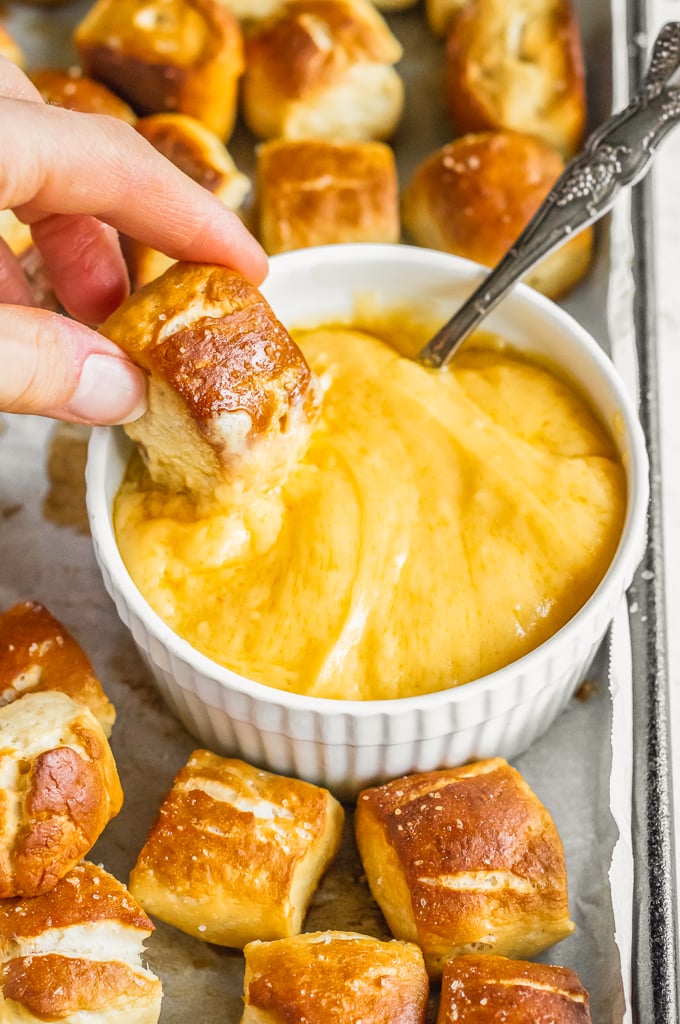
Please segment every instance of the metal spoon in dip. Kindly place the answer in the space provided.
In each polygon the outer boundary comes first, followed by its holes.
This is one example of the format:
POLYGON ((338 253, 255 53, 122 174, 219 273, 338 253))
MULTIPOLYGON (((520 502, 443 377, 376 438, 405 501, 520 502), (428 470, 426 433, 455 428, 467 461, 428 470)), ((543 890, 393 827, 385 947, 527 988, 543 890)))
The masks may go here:
POLYGON ((596 221, 609 211, 620 192, 641 179, 649 168, 656 148, 667 133, 680 119, 680 86, 669 84, 680 67, 680 22, 669 22, 660 31, 655 41, 649 67, 639 91, 626 108, 611 117, 588 138, 581 153, 572 159, 535 214, 507 252, 455 314, 419 352, 415 359, 431 368, 444 368, 464 340, 498 303, 514 283, 541 259, 573 235, 596 221))

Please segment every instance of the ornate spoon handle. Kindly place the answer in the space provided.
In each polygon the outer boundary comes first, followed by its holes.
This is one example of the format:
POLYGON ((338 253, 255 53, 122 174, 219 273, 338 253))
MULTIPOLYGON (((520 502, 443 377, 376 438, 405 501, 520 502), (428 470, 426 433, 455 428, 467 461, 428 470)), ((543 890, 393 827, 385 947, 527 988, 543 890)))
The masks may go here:
POLYGON ((501 299, 513 284, 537 262, 573 235, 597 220, 609 210, 620 192, 642 178, 649 168, 656 148, 666 134, 680 119, 680 86, 668 84, 680 67, 680 22, 669 22, 661 30, 655 41, 649 67, 640 90, 627 107, 610 118, 589 137, 581 153, 569 163, 544 202, 508 251, 463 305, 418 354, 417 359, 429 367, 440 368, 446 365, 460 344, 501 299))

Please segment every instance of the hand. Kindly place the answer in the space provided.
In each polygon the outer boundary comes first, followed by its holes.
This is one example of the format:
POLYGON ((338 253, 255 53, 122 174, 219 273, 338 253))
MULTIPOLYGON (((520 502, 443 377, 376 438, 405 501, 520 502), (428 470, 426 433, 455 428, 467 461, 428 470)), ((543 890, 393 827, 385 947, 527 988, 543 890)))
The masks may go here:
POLYGON ((235 214, 172 165, 126 123, 106 116, 78 113, 45 104, 36 89, 15 65, 0 57, 0 209, 12 209, 30 228, 57 297, 74 319, 32 307, 33 297, 19 264, 7 245, 0 239, 0 410, 49 416, 77 422, 105 424, 128 421, 142 414, 145 406, 145 376, 118 347, 85 325, 101 323, 124 299, 130 286, 117 235, 117 229, 177 259, 227 264, 258 285, 266 274, 266 256, 235 214))

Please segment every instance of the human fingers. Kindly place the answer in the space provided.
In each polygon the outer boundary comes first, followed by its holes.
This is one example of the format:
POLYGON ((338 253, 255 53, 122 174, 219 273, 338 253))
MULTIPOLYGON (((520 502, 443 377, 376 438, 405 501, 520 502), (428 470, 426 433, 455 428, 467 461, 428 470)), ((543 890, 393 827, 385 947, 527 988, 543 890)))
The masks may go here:
POLYGON ((29 224, 53 213, 92 215, 174 258, 229 265, 257 284, 266 275, 267 261, 264 252, 236 215, 206 190, 185 175, 122 120, 18 100, 0 99, 0 138, 4 139, 0 159, 0 206, 11 207, 29 224))
POLYGON ((43 104, 44 101, 39 91, 17 65, 8 59, 0 56, 0 96, 36 102, 43 104))
POLYGON ((0 237, 0 303, 9 303, 17 305, 33 305, 33 297, 30 287, 16 257, 4 240, 0 237))
POLYGON ((128 360, 114 344, 78 322, 44 310, 17 305, 0 306, 0 362, 4 370, 0 376, 0 409, 12 413, 29 413, 89 424, 108 424, 131 421, 141 415, 145 407, 146 380, 142 371, 128 360))
POLYGON ((119 306, 129 291, 129 279, 116 230, 92 217, 67 216, 52 214, 32 224, 33 239, 40 252, 53 288, 61 303, 71 314, 87 323, 100 323, 119 306))

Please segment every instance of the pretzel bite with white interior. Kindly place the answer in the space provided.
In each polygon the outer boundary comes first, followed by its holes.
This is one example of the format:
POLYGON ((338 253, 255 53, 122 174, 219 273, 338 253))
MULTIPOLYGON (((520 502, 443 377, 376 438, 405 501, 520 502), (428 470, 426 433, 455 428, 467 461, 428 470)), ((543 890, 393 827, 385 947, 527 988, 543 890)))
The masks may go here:
POLYGON ((193 115, 222 138, 229 138, 235 120, 238 82, 243 70, 243 41, 240 26, 226 3, 217 0, 98 0, 75 28, 74 43, 86 73, 103 82, 132 105, 138 114, 147 114, 168 111, 193 115))
POLYGON ((23 52, 17 42, 7 29, 0 23, 0 56, 6 58, 16 64, 20 67, 24 67, 24 57, 23 52))
POLYGON ((384 942, 366 935, 343 931, 310 932, 291 938, 268 942, 252 942, 245 947, 244 1010, 240 1024, 287 1024, 292 1021, 306 1021, 310 1024, 346 1024, 350 1021, 360 1021, 364 1024, 424 1024, 428 997, 428 979, 421 952, 415 944, 393 941, 384 942))
POLYGON ((137 291, 104 323, 100 330, 150 373, 147 412, 124 429, 139 446, 153 481, 162 487, 219 502, 233 502, 280 485, 306 449, 317 409, 316 382, 301 352, 259 291, 237 273, 221 266, 179 263, 174 264, 159 278, 137 291))
POLYGON ((106 736, 110 736, 115 719, 115 709, 105 694, 89 660, 82 648, 64 626, 39 602, 25 601, 0 614, 0 706, 10 703, 28 692, 58 690, 89 708, 99 722, 106 736))
POLYGON ((530 1024, 541 1021, 549 1021, 553 1024, 591 1024, 588 994, 573 971, 568 968, 510 959, 494 955, 464 955, 448 961, 444 964, 437 1024, 497 1024, 502 1021, 506 1024, 530 1024))
POLYGON ((354 142, 342 140, 273 140, 258 147, 257 160, 256 204, 259 238, 266 251, 273 254, 314 245, 348 242, 398 242, 400 229, 397 174, 393 152, 386 144, 378 142, 354 142))
POLYGON ((372 894, 380 906, 394 936, 420 945, 431 977, 440 977, 444 960, 468 952, 486 952, 517 957, 533 955, 571 934, 574 927, 568 913, 566 873, 562 843, 551 817, 519 773, 499 757, 452 769, 415 774, 360 793, 355 819, 357 843, 372 894))
POLYGON ((298 933, 315 888, 338 847, 344 818, 343 808, 327 790, 305 782, 261 771, 237 759, 222 758, 205 750, 197 750, 176 777, 129 878, 131 893, 148 912, 199 939, 237 948, 252 940, 281 938, 298 933))
MULTIPOLYGON (((509 248, 534 214, 564 169, 562 157, 555 148, 533 136, 509 131, 472 133, 455 140, 436 151, 419 164, 403 193, 402 212, 404 226, 417 244, 459 255, 490 267, 495 265, 509 248)), ((553 298, 563 295, 583 278, 591 262, 593 229, 587 229, 576 235, 544 259, 526 275, 525 282, 553 298)))
POLYGON ((469 0, 453 20, 447 37, 446 60, 446 99, 458 133, 498 128, 509 128, 535 135, 559 149, 566 158, 573 155, 582 142, 586 112, 583 59, 578 24, 571 0, 469 0))
POLYGON ((401 46, 382 16, 368 0, 291 0, 277 14, 253 27, 246 37, 246 64, 242 94, 244 118, 251 131, 260 138, 336 138, 376 140, 389 138, 397 126, 403 108, 403 82, 393 66, 402 56, 401 46))
POLYGON ((104 114, 121 119, 133 125, 137 117, 132 108, 106 86, 83 73, 81 69, 75 66, 66 70, 43 68, 33 70, 29 76, 47 103, 82 112, 104 114))
MULTIPOLYGON (((250 181, 237 167, 222 140, 197 119, 188 115, 167 113, 146 116, 137 120, 137 130, 161 153, 191 178, 210 191, 230 209, 237 210, 242 204, 250 190, 250 181)), ((124 237, 122 242, 133 288, 138 288, 159 276, 174 262, 171 258, 130 237, 124 237)))
POLYGON ((162 993, 160 980, 143 964, 144 942, 153 930, 153 925, 122 884, 102 868, 86 861, 76 865, 48 894, 27 898, 13 898, 0 901, 0 991, 2 995, 2 1021, 40 1022, 51 1021, 104 1021, 108 1024, 156 1024, 160 1013, 162 993))
POLYGON ((39 895, 49 891, 90 850, 108 822, 120 809, 123 797, 112 753, 101 727, 90 710, 64 693, 52 690, 26 694, 0 709, 0 776, 2 780, 0 828, 0 897, 39 895))

